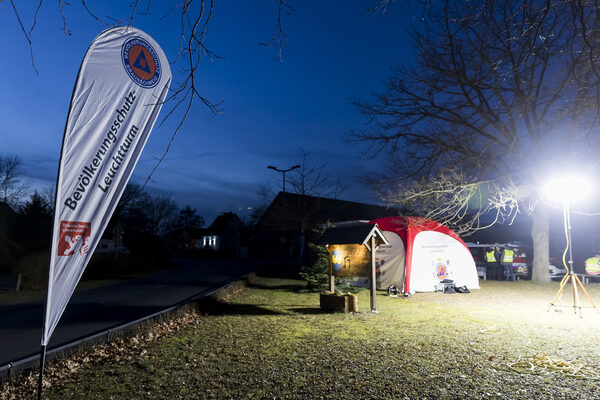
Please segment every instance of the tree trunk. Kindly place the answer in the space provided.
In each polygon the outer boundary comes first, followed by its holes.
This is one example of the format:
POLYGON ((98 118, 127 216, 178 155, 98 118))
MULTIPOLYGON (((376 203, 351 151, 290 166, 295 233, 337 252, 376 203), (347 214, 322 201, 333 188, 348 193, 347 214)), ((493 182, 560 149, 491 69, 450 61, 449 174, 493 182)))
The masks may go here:
POLYGON ((539 203, 532 213, 532 223, 531 234, 533 242, 533 268, 531 278, 533 282, 549 282, 549 219, 547 207, 539 203))

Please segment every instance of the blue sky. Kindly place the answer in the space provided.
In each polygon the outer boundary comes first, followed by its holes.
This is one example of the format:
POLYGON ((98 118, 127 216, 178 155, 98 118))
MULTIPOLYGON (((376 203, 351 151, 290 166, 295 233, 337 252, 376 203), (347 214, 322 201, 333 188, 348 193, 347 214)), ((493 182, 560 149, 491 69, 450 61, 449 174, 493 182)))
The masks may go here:
MULTIPOLYGON (((343 142, 343 135, 348 129, 360 127, 364 120, 349 103, 352 98, 365 97, 381 89, 393 63, 410 63, 411 52, 407 29, 417 11, 407 9, 402 2, 394 3, 384 15, 365 16, 369 1, 332 1, 290 2, 296 13, 284 17, 283 26, 288 36, 283 62, 275 61, 276 49, 258 45, 271 39, 276 21, 277 1, 257 0, 252 2, 217 1, 206 44, 223 60, 202 60, 198 77, 202 95, 214 102, 222 102, 223 112, 215 115, 198 102, 148 189, 167 193, 182 206, 190 203, 210 223, 220 212, 233 211, 245 217, 248 208, 259 203, 258 186, 268 183, 280 188, 281 175, 265 167, 271 165, 286 168, 302 161, 301 148, 310 153, 307 163, 317 165, 326 163, 332 175, 339 174, 352 185, 343 197, 348 200, 374 203, 379 200, 356 180, 382 165, 381 159, 367 160, 361 154, 361 148, 343 142)), ((71 36, 64 35, 62 20, 55 3, 44 2, 32 37, 37 76, 31 64, 29 49, 9 3, 0 1, 0 45, 2 72, 0 76, 4 105, 0 110, 0 154, 20 156, 27 176, 40 188, 54 186, 62 136, 72 90, 81 60, 89 44, 106 26, 88 16, 79 2, 74 1, 63 10, 71 36)), ((165 11, 153 1, 150 15, 137 16, 134 25, 154 37, 171 60, 175 60, 180 40, 176 13, 161 21, 165 11)), ((178 120, 174 118, 154 130, 131 179, 142 184, 164 150, 178 120)), ((100 16, 125 17, 130 12, 123 1, 87 1, 88 6, 100 16)), ((33 20, 33 7, 20 5, 24 24, 29 29, 33 20)), ((182 65, 173 65, 174 83, 180 78, 182 65)))

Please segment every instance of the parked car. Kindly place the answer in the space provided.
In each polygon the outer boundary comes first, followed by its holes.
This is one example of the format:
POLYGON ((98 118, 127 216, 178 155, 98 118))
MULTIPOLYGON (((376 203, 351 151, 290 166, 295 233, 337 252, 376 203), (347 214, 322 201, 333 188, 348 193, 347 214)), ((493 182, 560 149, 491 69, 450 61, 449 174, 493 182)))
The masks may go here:
POLYGON ((528 262, 528 254, 533 253, 527 249, 524 245, 518 244, 507 244, 514 249, 513 269, 515 272, 515 276, 519 279, 531 279, 531 262, 528 262))
MULTIPOLYGON (((531 273, 533 260, 532 253, 533 255, 533 250, 531 246, 520 243, 515 243, 516 248, 515 253, 515 263, 513 263, 513 269, 516 263, 518 268, 522 268, 526 273, 529 280, 531 277, 531 273)), ((550 280, 561 280, 567 272, 563 266, 562 261, 558 258, 550 256, 549 261, 549 270, 550 280)))
POLYGON ((561 280, 567 272, 567 271, 562 264, 561 266, 561 261, 551 257, 550 259, 549 272, 550 276, 550 280, 561 280))

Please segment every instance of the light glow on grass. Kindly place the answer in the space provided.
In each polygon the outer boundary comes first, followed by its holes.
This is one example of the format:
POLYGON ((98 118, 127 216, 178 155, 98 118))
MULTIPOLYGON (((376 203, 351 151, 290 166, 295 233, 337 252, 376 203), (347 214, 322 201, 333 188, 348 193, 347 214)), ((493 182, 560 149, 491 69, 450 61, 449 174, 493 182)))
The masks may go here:
MULTIPOLYGON (((578 367, 600 370, 600 354, 589 349, 600 328, 597 311, 586 306, 583 320, 574 314, 571 303, 566 300, 561 313, 547 311, 547 300, 558 287, 558 282, 535 284, 529 281, 481 281, 482 288, 467 294, 418 293, 408 298, 388 296, 379 291, 377 302, 380 313, 332 314, 320 312, 318 293, 303 292, 304 282, 257 276, 245 291, 199 312, 189 312, 180 318, 159 323, 131 338, 125 337, 63 361, 57 360, 47 367, 49 386, 44 397, 51 400, 103 398, 159 400, 166 399, 253 399, 266 398, 307 399, 319 398, 338 399, 466 398, 471 399, 510 398, 600 398, 598 381, 571 371, 578 367)), ((0 398, 33 398, 34 386, 24 378, 0 388, 0 398)), ((369 307, 369 290, 359 291, 359 307, 369 307)), ((591 296, 600 296, 600 284, 589 284, 591 296)))

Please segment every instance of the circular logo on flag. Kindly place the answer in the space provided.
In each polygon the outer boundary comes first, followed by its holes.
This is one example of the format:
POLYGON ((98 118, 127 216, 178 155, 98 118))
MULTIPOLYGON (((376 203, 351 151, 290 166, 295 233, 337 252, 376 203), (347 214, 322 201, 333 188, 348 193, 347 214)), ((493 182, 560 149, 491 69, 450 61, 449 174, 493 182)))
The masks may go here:
POLYGON ((133 37, 124 42, 122 48, 122 59, 123 65, 128 75, 135 83, 143 88, 152 88, 156 86, 160 80, 161 74, 161 68, 159 58, 157 53, 151 45, 145 40, 139 37, 133 37))

